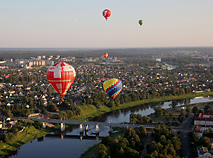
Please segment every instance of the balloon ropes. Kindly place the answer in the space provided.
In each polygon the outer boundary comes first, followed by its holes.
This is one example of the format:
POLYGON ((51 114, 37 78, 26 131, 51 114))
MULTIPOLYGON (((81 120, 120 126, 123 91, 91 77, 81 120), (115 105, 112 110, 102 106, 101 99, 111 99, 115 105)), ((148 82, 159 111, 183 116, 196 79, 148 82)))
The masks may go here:
POLYGON ((102 12, 104 13, 102 13, 106 20, 111 16, 111 11, 107 9, 106 9, 102 12))
POLYGON ((121 81, 119 79, 113 78, 108 80, 103 83, 103 88, 106 93, 114 100, 117 95, 121 92, 123 86, 121 81))
POLYGON ((63 98, 66 93, 71 86, 75 79, 76 75, 76 73, 73 67, 67 63, 63 62, 58 62, 48 68, 47 73, 46 75, 49 82, 53 87, 59 94, 62 98, 63 98))

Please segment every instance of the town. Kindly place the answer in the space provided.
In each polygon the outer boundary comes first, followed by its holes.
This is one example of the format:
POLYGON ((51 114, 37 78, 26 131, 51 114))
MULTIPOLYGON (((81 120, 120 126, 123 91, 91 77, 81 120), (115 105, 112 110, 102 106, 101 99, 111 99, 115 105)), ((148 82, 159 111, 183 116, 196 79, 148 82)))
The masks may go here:
MULTIPOLYGON (((15 123, 10 119, 15 120, 18 118, 36 117, 38 116, 50 119, 71 119, 82 114, 81 106, 89 105, 93 105, 98 109, 104 106, 112 109, 126 103, 130 103, 136 101, 154 99, 162 97, 183 96, 183 95, 208 93, 213 91, 212 80, 212 59, 210 50, 207 47, 205 51, 193 49, 181 52, 178 50, 173 50, 173 52, 161 50, 161 53, 141 51, 146 53, 140 53, 136 52, 131 55, 124 52, 109 53, 108 59, 103 58, 103 53, 84 53, 80 56, 81 53, 62 53, 58 54, 49 52, 42 55, 30 52, 25 57, 25 52, 20 59, 18 55, 11 58, 6 55, 1 55, 0 68, 0 115, 2 119, 0 123, 1 133, 7 133, 15 123), (73 66, 76 72, 76 77, 71 87, 67 92, 63 99, 58 94, 47 80, 46 76, 47 68, 57 62, 66 62, 73 66), (123 83, 123 88, 120 94, 112 101, 103 90, 103 82, 111 78, 118 78, 123 83), (12 122, 6 125, 6 123, 12 122)), ((199 132, 207 129, 202 127, 211 126, 202 122, 194 121, 195 128, 191 129, 199 132)))

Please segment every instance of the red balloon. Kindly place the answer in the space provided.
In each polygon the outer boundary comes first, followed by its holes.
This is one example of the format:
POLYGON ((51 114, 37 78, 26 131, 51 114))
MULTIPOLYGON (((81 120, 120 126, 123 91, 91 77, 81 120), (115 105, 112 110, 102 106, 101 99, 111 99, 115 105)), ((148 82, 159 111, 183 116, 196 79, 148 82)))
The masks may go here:
POLYGON ((104 53, 103 57, 106 59, 108 57, 108 53, 104 53))
POLYGON ((107 9, 106 8, 103 12, 103 16, 107 19, 106 20, 111 16, 111 11, 107 9))
POLYGON ((59 94, 62 98, 63 98, 66 93, 71 86, 75 79, 76 74, 74 68, 70 65, 64 62, 58 62, 48 68, 47 73, 46 75, 49 82, 53 87, 59 94))

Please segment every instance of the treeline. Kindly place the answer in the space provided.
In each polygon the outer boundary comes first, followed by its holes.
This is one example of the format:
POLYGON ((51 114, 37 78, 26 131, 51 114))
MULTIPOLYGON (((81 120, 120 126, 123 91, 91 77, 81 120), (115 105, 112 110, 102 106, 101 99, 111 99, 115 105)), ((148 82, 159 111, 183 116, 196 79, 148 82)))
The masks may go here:
POLYGON ((123 138, 120 136, 119 136, 115 138, 110 137, 110 136, 103 139, 101 144, 99 144, 97 152, 97 158, 109 158, 107 157, 116 158, 139 158, 142 151, 143 151, 144 147, 144 142, 142 141, 146 136, 147 138, 147 131, 145 127, 143 126, 141 126, 141 127, 135 130, 132 128, 126 129, 124 133, 124 138, 123 138))
POLYGON ((102 92, 95 92, 91 98, 87 97, 83 99, 82 104, 92 104, 96 106, 96 108, 100 108, 103 105, 110 107, 110 108, 114 106, 119 106, 120 104, 127 103, 134 101, 149 99, 152 99, 165 96, 176 96, 185 94, 189 94, 191 93, 191 89, 188 87, 186 88, 179 89, 173 88, 169 90, 162 90, 156 91, 156 89, 150 90, 146 92, 147 91, 143 91, 139 92, 140 91, 134 92, 136 91, 130 92, 126 92, 128 93, 118 95, 114 100, 115 101, 110 100, 106 93, 102 92))
POLYGON ((14 116, 19 117, 28 117, 29 114, 36 113, 48 114, 50 112, 58 112, 58 115, 54 115, 53 117, 58 119, 61 118, 65 119, 69 119, 74 116, 82 114, 81 113, 81 111, 79 107, 78 106, 74 106, 73 103, 72 98, 69 102, 65 101, 59 102, 61 103, 57 105, 51 101, 48 102, 46 106, 43 105, 42 100, 40 102, 36 101, 32 98, 27 96, 23 96, 21 99, 14 101, 16 102, 20 102, 11 106, 0 106, 0 112, 5 116, 11 118, 14 116))
POLYGON ((176 135, 171 127, 167 128, 164 123, 161 125, 156 125, 155 129, 153 130, 151 135, 153 139, 153 141, 146 146, 147 152, 148 154, 144 157, 149 158, 170 158, 170 157, 174 158, 178 158, 183 157, 183 153, 182 144, 180 138, 180 133, 177 135, 176 135))
POLYGON ((130 122, 131 124, 138 123, 136 124, 149 123, 150 122, 151 124, 152 121, 150 117, 148 116, 143 116, 140 114, 136 114, 132 113, 131 115, 130 113, 130 122))
POLYGON ((148 136, 146 128, 143 126, 134 130, 133 128, 126 129, 124 133, 124 139, 120 136, 116 137, 117 138, 108 137, 104 138, 101 143, 98 147, 97 154, 97 158, 105 158, 109 157, 122 158, 137 158, 141 157, 141 155, 144 149, 147 150, 147 155, 146 153, 145 158, 171 158, 169 157, 178 158, 183 157, 183 151, 182 144, 180 138, 180 131, 177 136, 172 129, 173 128, 166 128, 165 124, 161 125, 157 125, 151 134, 151 138, 146 136, 148 136), (145 146, 143 140, 149 141, 150 139, 150 143, 149 143, 145 146))

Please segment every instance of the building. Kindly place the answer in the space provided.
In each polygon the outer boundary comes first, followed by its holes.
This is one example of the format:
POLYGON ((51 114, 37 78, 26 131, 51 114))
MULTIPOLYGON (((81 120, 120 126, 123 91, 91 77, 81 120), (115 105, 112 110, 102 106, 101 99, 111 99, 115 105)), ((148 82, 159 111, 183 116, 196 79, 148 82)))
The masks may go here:
POLYGON ((194 126, 200 126, 202 130, 202 131, 209 128, 209 127, 213 127, 213 113, 199 113, 195 115, 194 122, 194 126))
POLYGON ((198 157, 199 158, 212 158, 213 157, 211 153, 210 153, 206 147, 199 147, 198 149, 197 147, 198 157))
POLYGON ((46 60, 45 63, 46 66, 53 65, 54 63, 54 61, 48 60, 46 60))
POLYGON ((44 66, 45 65, 45 61, 43 60, 37 60, 39 61, 35 60, 37 61, 30 61, 26 64, 30 67, 33 66, 44 66))

